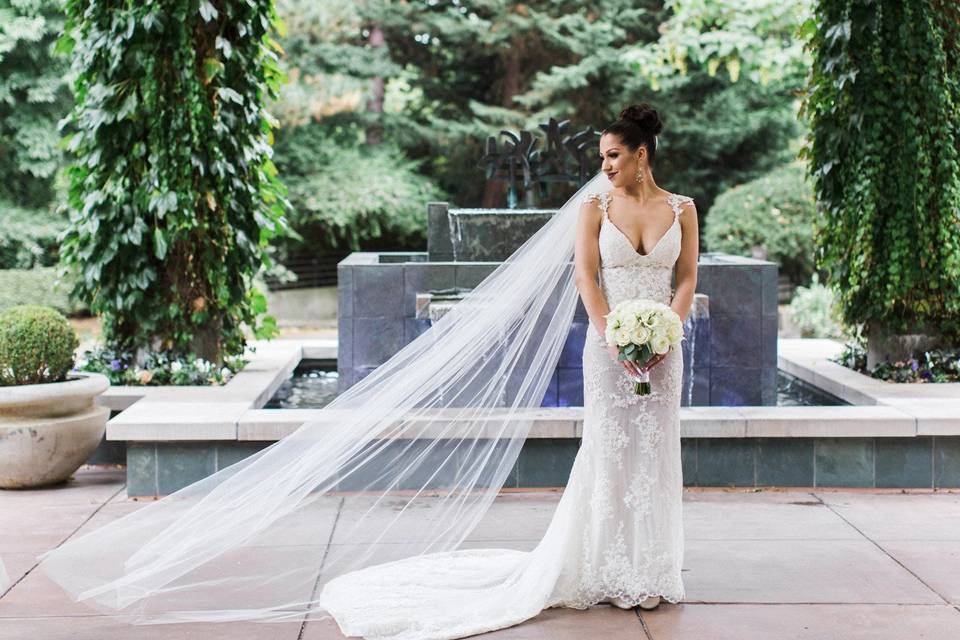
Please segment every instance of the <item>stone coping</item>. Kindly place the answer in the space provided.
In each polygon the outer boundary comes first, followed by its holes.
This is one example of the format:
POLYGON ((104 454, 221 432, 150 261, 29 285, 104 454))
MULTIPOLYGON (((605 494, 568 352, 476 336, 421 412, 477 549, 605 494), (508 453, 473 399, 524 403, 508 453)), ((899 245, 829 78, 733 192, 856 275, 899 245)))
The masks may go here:
MULTIPOLYGON (((680 412, 682 437, 818 437, 919 436, 917 419, 893 407, 866 407, 844 406, 830 407, 803 406, 799 407, 683 407, 680 412)), ((245 412, 238 425, 237 440, 267 441, 276 440, 294 431, 307 421, 324 420, 336 424, 336 411, 306 410, 253 410, 245 412)), ((529 434, 530 438, 578 438, 582 436, 583 407, 547 408, 529 411, 529 416, 535 421, 529 434)), ((450 420, 438 415, 437 420, 441 425, 450 420)))
POLYGON ((257 347, 257 352, 249 355, 250 363, 224 386, 112 386, 98 398, 98 403, 116 411, 124 411, 141 399, 163 401, 216 402, 226 400, 249 401, 252 406, 260 407, 267 402, 302 359, 333 359, 337 357, 336 338, 261 341, 252 343, 257 347))
POLYGON ((960 383, 896 383, 879 380, 855 371, 829 360, 843 349, 843 343, 827 339, 782 339, 778 340, 778 368, 855 405, 895 408, 917 421, 917 435, 960 435, 960 383))
MULTIPOLYGON (((786 372, 822 388, 853 404, 836 406, 796 406, 682 407, 680 413, 682 438, 817 437, 904 437, 960 434, 960 384, 927 385, 896 385, 872 379, 825 359, 843 347, 833 340, 779 339, 779 366, 786 372)), ((247 368, 222 387, 110 388, 100 402, 123 412, 108 422, 107 440, 150 442, 214 440, 221 441, 272 442, 292 433, 307 422, 318 420, 330 421, 332 428, 345 410, 325 409, 260 409, 302 359, 336 358, 336 340, 279 340, 257 343, 258 349, 247 368)), ((531 409, 528 413, 533 422, 529 438, 577 438, 582 435, 583 407, 531 409)), ((449 409, 431 414, 439 430, 457 411, 449 409)), ((491 424, 490 435, 496 434, 496 424, 491 424)))
POLYGON ((223 386, 110 386, 97 400, 98 404, 126 413, 135 405, 154 402, 207 404, 223 402, 233 402, 246 403, 249 408, 261 407, 267 402, 303 359, 335 359, 337 355, 336 338, 324 339, 308 339, 259 341, 250 342, 257 350, 248 355, 249 362, 247 366, 223 386))
POLYGON ((879 380, 852 370, 830 360, 842 351, 843 343, 828 339, 789 339, 779 338, 778 343, 778 367, 791 374, 823 389, 853 404, 902 404, 916 400, 942 400, 960 407, 960 383, 896 383, 879 380))

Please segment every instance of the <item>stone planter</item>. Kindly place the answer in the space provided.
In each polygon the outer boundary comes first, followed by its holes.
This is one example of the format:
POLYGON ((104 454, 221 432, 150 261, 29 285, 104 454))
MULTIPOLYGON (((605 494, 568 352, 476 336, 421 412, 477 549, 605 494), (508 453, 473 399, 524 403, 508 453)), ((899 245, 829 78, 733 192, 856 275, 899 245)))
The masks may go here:
POLYGON ((65 480, 84 463, 101 442, 110 412, 109 408, 95 405, 94 400, 110 386, 107 378, 99 373, 72 374, 66 382, 0 387, 0 488, 28 488, 57 483, 65 480))

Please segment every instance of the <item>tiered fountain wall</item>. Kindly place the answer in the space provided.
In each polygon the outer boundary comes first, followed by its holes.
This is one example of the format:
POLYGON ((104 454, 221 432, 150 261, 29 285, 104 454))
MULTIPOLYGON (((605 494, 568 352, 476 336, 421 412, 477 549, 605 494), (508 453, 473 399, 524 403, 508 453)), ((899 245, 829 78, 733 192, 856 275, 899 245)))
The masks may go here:
MULTIPOLYGON (((428 207, 428 250, 424 252, 356 252, 338 264, 338 368, 340 393, 366 375, 429 327, 431 321, 418 313, 417 297, 432 290, 475 287, 556 212, 551 210, 493 209, 451 209, 447 203, 431 203, 428 207)), ((699 261, 697 293, 687 329, 688 340, 684 341, 684 405, 776 405, 777 331, 777 268, 774 263, 722 254, 702 254, 699 261)), ((581 355, 588 320, 584 307, 579 302, 571 329, 544 401, 543 406, 579 406, 583 405, 581 355)))

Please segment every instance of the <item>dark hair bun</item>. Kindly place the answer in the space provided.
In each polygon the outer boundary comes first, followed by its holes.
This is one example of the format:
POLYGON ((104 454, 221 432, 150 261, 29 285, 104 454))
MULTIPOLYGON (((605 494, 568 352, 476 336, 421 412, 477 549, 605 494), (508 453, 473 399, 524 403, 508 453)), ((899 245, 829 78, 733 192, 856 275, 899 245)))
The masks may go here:
POLYGON ((644 132, 648 132, 653 135, 657 135, 662 131, 663 123, 655 109, 647 103, 643 102, 638 104, 629 105, 620 112, 619 119, 629 121, 640 127, 644 132))

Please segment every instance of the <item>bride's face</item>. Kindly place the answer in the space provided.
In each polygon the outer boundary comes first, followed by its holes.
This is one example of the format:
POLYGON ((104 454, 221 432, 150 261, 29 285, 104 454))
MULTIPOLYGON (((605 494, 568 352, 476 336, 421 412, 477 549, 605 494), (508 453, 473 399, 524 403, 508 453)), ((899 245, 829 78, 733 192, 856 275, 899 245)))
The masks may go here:
POLYGON ((639 147, 636 152, 631 152, 621 141, 617 135, 608 133, 601 136, 599 146, 599 152, 602 162, 601 169, 608 177, 614 186, 626 185, 633 180, 642 164, 642 157, 645 151, 643 146, 639 147))

